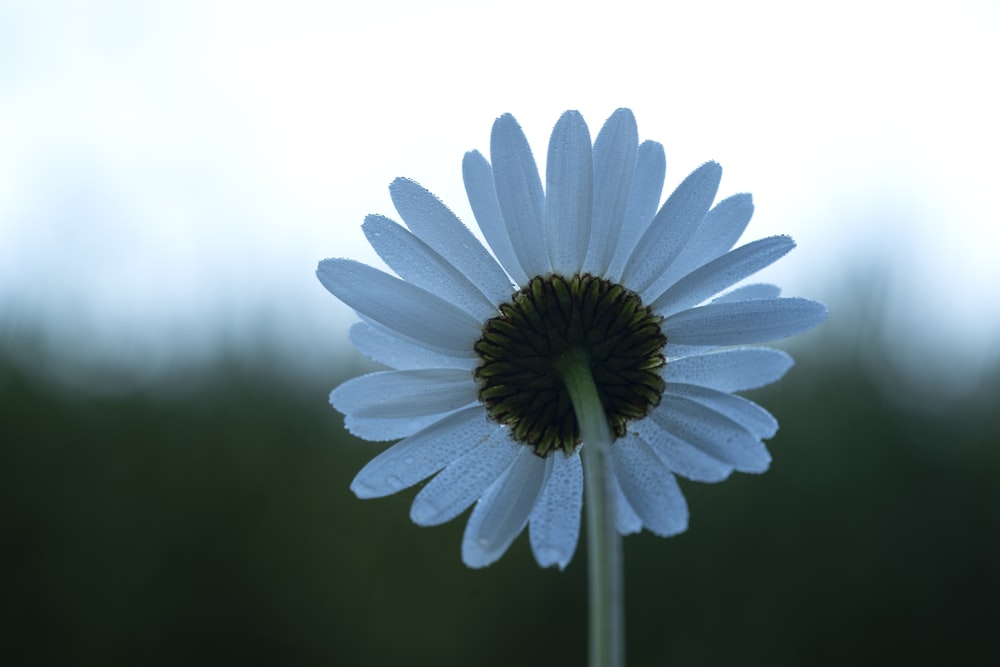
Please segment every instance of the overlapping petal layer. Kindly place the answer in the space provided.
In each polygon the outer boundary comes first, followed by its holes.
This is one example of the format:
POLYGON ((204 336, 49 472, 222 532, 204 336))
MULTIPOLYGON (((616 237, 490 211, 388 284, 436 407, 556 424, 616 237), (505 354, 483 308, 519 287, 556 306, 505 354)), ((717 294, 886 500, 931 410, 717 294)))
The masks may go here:
POLYGON ((539 565, 566 567, 578 546, 584 477, 579 450, 541 457, 512 437, 510 429, 490 419, 473 374, 479 360, 474 347, 487 320, 533 277, 586 272, 623 285, 663 318, 660 328, 667 339, 661 401, 647 415, 629 422, 627 432, 611 445, 616 526, 623 535, 645 529, 662 536, 685 531, 689 513, 675 476, 715 483, 735 472, 766 471, 771 457, 762 441, 775 435, 778 421, 760 406, 734 393, 776 382, 793 364, 790 356, 778 350, 744 346, 796 335, 821 323, 826 311, 821 304, 801 298, 783 298, 773 284, 736 285, 790 251, 795 243, 780 235, 733 248, 754 213, 750 195, 738 193, 713 205, 722 169, 711 161, 698 168, 659 206, 666 167, 661 144, 639 141, 634 116, 621 108, 609 118, 593 142, 581 115, 569 111, 558 120, 548 148, 544 186, 525 135, 510 114, 496 120, 490 140, 490 161, 474 150, 466 154, 462 167, 467 195, 488 250, 435 195, 408 179, 394 180, 389 192, 406 228, 382 216, 368 216, 363 228, 374 248, 399 278, 343 258, 322 261, 318 273, 321 283, 362 317, 349 336, 359 350, 392 369, 351 379, 332 392, 331 400, 355 435, 374 440, 403 438, 367 463, 350 487, 362 499, 388 495, 430 478, 413 500, 410 518, 421 526, 447 522, 472 507, 462 543, 463 561, 478 568, 496 561, 527 525, 531 548, 539 565))

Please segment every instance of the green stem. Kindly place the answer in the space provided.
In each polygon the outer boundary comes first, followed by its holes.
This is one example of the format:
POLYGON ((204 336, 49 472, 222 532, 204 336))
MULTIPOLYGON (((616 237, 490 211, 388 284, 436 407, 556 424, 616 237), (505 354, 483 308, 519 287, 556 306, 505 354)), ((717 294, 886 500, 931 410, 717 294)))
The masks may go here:
POLYGON ((584 350, 572 350, 559 359, 556 366, 570 396, 581 434, 584 471, 589 573, 589 667, 620 667, 624 665, 624 580, 621 538, 615 526, 614 495, 609 461, 611 436, 606 416, 590 368, 589 360, 584 350))

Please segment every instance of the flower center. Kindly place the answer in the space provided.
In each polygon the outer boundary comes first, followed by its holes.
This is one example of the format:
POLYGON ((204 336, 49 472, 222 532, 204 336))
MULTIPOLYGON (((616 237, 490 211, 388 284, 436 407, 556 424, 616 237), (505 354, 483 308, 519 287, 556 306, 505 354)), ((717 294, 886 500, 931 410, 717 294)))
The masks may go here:
POLYGON ((481 360, 474 373, 479 385, 479 397, 494 420, 509 426, 514 439, 533 447, 536 454, 543 457, 558 449, 571 453, 580 443, 579 431, 569 395, 555 367, 555 361, 571 350, 580 349, 586 353, 613 438, 624 437, 629 420, 642 418, 659 403, 665 386, 659 372, 666 362, 663 351, 667 341, 660 327, 661 318, 653 314, 636 293, 604 279, 587 274, 566 278, 559 275, 536 277, 499 308, 501 314, 487 321, 475 348, 481 360))

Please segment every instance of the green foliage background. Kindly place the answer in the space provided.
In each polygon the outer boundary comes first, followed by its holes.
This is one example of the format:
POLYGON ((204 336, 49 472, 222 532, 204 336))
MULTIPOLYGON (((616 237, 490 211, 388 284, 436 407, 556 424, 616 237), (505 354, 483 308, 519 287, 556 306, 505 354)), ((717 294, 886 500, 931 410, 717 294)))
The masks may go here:
MULTIPOLYGON (((349 371, 331 368, 326 379, 290 377, 273 363, 238 357, 135 393, 83 392, 43 380, 9 345, 0 363, 0 516, 4 560, 0 662, 11 665, 583 665, 586 646, 586 555, 582 545, 567 571, 541 570, 534 563, 523 535, 500 562, 480 572, 463 567, 458 550, 465 518, 437 528, 415 528, 406 515, 414 490, 381 500, 359 502, 347 489, 353 474, 382 446, 351 438, 326 402, 326 392, 349 371)), ((754 396, 779 418, 782 430, 770 444, 775 463, 765 476, 738 475, 719 485, 684 484, 693 517, 688 533, 666 541, 646 534, 626 538, 628 651, 630 665, 923 665, 1000 665, 1000 420, 995 409, 1000 373, 964 400, 899 401, 883 375, 848 351, 834 354, 816 347, 796 352, 798 364, 783 382, 754 396)))

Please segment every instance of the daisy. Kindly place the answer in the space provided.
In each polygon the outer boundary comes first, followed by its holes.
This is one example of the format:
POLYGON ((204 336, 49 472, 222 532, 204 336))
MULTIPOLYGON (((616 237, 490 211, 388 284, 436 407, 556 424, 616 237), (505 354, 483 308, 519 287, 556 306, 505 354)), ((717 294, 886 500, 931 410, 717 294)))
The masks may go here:
POLYGON ((761 473, 771 460, 763 441, 775 435, 778 423, 765 409, 735 393, 775 382, 792 366, 792 359, 782 351, 748 345, 795 335, 824 320, 826 307, 808 299, 779 297, 779 288, 765 284, 736 285, 795 247, 789 236, 769 237, 732 249, 752 217, 751 196, 739 193, 713 205, 722 170, 714 161, 697 168, 659 207, 666 166, 660 143, 640 142, 632 112, 621 108, 608 119, 593 144, 581 114, 569 110, 558 121, 550 138, 544 187, 525 136, 513 117, 505 114, 493 124, 489 162, 476 150, 465 155, 462 171, 470 203, 488 250, 438 198, 412 180, 398 179, 390 185, 391 198, 406 227, 378 214, 365 218, 364 234, 395 276, 349 259, 324 259, 317 271, 321 284, 360 315, 349 336, 358 350, 391 369, 347 381, 331 393, 331 404, 346 415, 346 428, 361 438, 378 441, 402 439, 369 461, 350 486, 359 498, 385 497, 430 478, 416 495, 409 514, 417 525, 441 525, 473 506, 462 541, 462 560, 472 568, 496 562, 527 525, 532 552, 539 565, 565 567, 576 552, 586 470, 581 455, 595 439, 605 439, 613 526, 622 535, 646 529, 662 537, 678 534, 688 527, 688 509, 675 477, 718 483, 734 472, 761 473), (596 410, 585 410, 587 386, 596 410))

